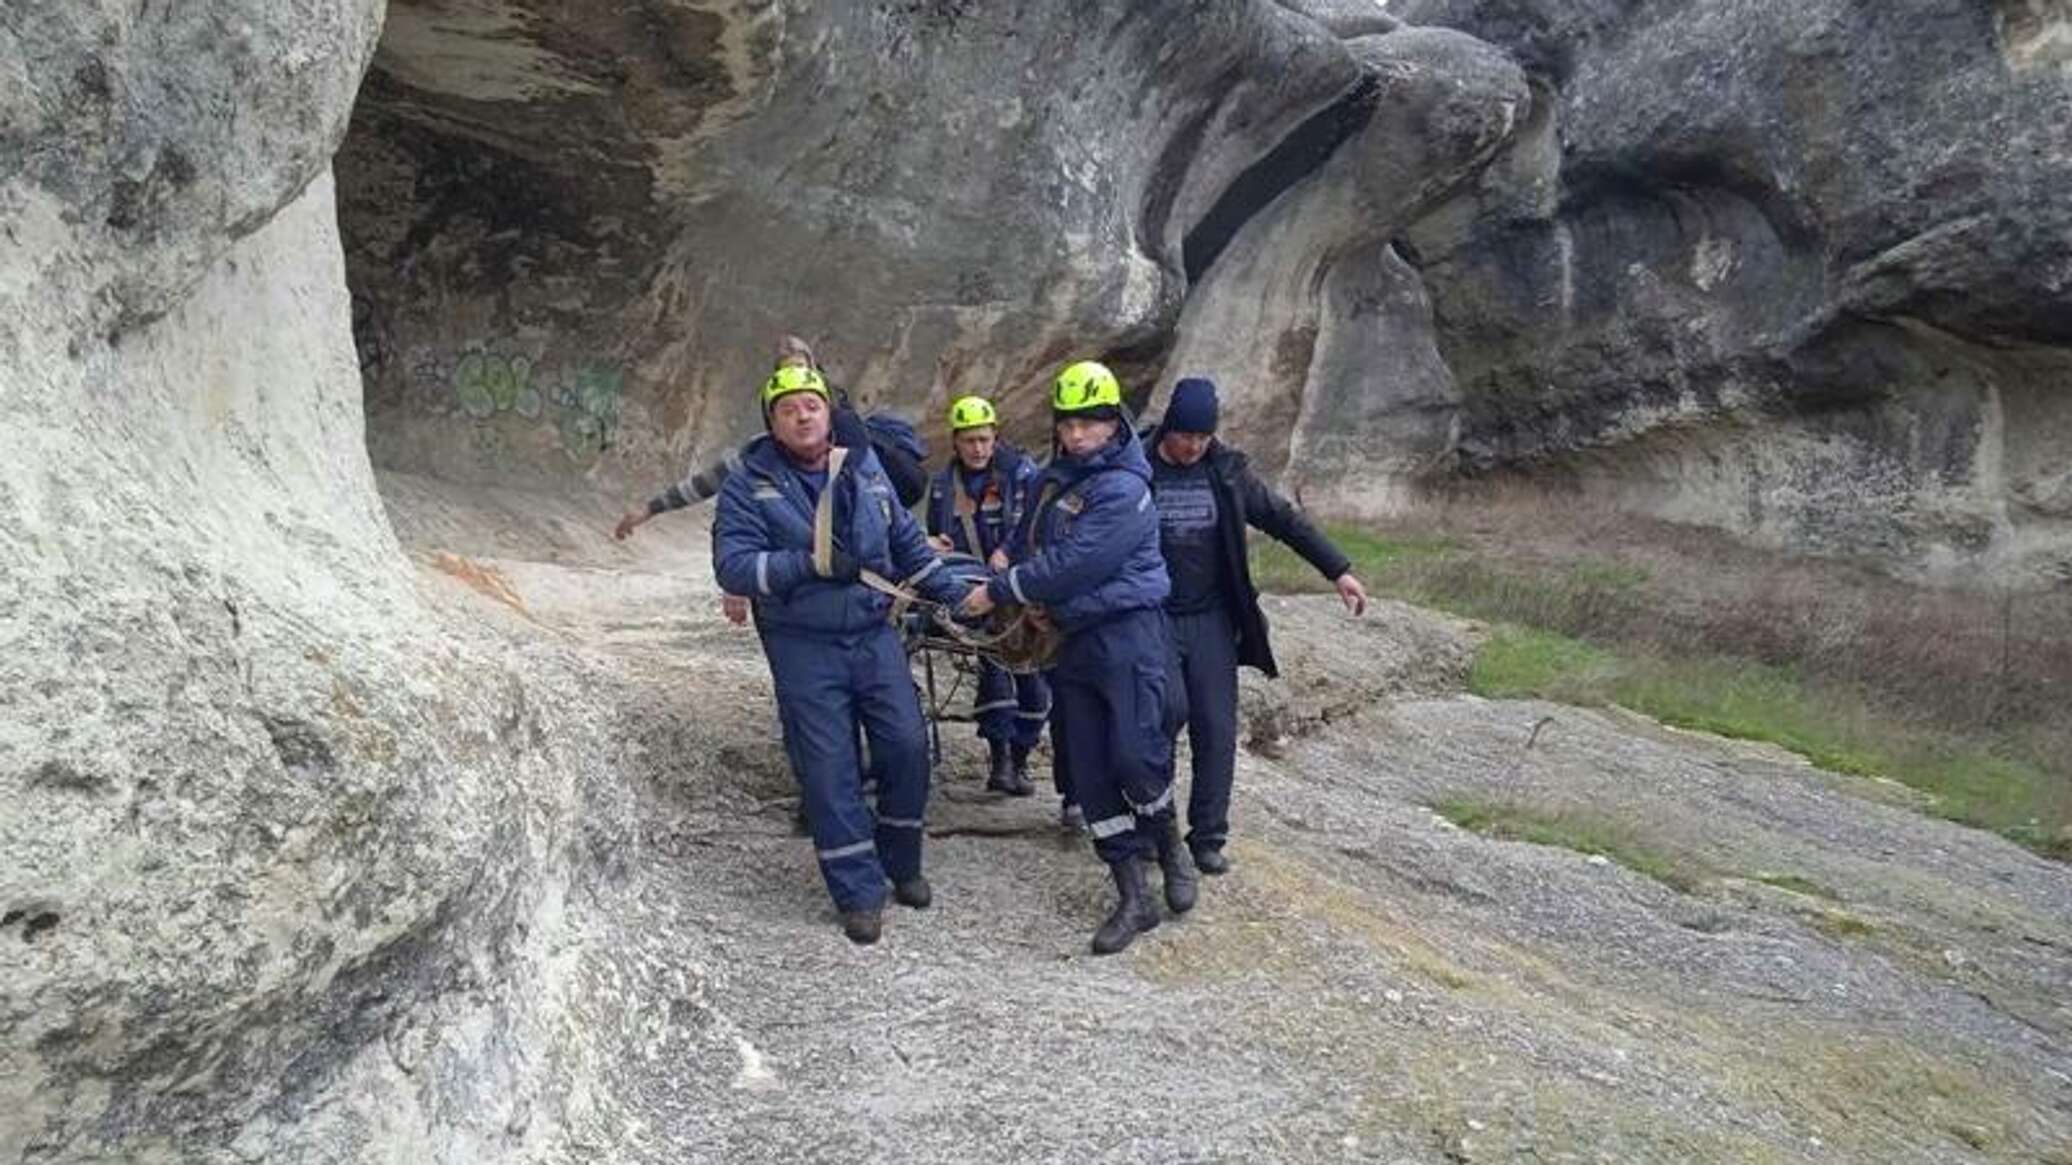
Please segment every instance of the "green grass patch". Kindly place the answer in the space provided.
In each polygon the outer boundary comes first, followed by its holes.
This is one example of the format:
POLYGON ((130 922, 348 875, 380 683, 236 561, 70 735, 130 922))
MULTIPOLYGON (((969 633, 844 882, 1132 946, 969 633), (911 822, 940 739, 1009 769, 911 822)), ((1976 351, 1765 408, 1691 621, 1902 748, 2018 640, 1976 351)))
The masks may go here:
MULTIPOLYGON (((1453 544, 1443 539, 1421 536, 1386 536, 1356 526, 1326 524, 1325 532, 1352 563, 1352 572, 1371 588, 1385 594, 1392 590, 1387 584, 1402 563, 1431 558, 1447 553, 1453 544)), ((1250 542, 1251 569, 1255 583, 1262 591, 1285 593, 1316 593, 1332 591, 1332 583, 1321 576, 1316 569, 1284 545, 1270 538, 1255 535, 1250 542)))
POLYGON ((1433 810, 1462 828, 1485 836, 1561 848, 1588 855, 1600 856, 1687 894, 1696 889, 1711 872, 1703 865, 1647 843, 1629 823, 1579 808, 1550 809, 1510 801, 1457 798, 1434 804, 1433 810))
POLYGON ((1544 630, 1508 627, 1484 642, 1471 667, 1467 685, 1473 693, 1489 698, 1542 697, 1601 704, 1602 699, 1593 699, 1613 677, 1617 661, 1612 654, 1571 637, 1544 630))
MULTIPOLYGON (((1479 650, 1469 676, 1469 690, 1489 698, 1540 698, 1586 706, 1620 705, 1679 728, 1780 745, 1830 772, 1890 779, 1930 795, 1934 812, 1963 823, 1992 830, 2048 856, 2072 861, 2072 770, 2061 742, 2042 734, 1980 729, 1972 734, 1932 726, 1878 699, 1860 684, 1748 658, 1706 644, 1656 642, 1630 629, 1663 623, 1648 617, 1661 601, 1648 568, 1588 554, 1553 563, 1519 563, 1430 534, 1394 535, 1335 524, 1326 528, 1372 593, 1499 625, 1479 650)), ((1289 592, 1328 591, 1330 585, 1302 560, 1270 538, 1253 539, 1253 574, 1262 589, 1289 592)))
POLYGON ((1834 901, 1838 901, 1839 897, 1834 891, 1801 876, 1789 874, 1759 874, 1753 878, 1757 882, 1804 896, 1834 901))
POLYGON ((2072 859, 2072 800, 2063 781, 2035 759, 1916 727, 1869 704, 1858 693, 1806 680, 1792 670, 1726 657, 1667 658, 1632 649, 1617 650, 1544 630, 1508 626, 1497 629, 1482 645, 1469 675, 1470 690, 1489 698, 1540 698, 1587 706, 1621 705, 1674 727, 1778 745, 1829 771, 1856 776, 1888 778, 1931 795, 1936 813, 1963 823, 1991 829, 2049 856, 2072 859))
POLYGON ((1831 910, 1823 912, 1814 919, 1813 924, 1816 929, 1830 937, 1842 940, 1861 939, 1874 934, 1876 929, 1871 923, 1857 916, 1840 911, 1831 910))

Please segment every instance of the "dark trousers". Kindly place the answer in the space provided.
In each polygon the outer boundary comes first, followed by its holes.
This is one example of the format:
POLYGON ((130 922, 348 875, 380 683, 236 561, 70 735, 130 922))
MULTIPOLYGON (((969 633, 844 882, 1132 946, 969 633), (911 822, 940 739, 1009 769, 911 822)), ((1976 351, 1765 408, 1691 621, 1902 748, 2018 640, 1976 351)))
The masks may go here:
POLYGON ((1063 804, 1078 805, 1071 781, 1068 753, 1069 743, 1062 721, 1061 709, 1056 697, 1058 682, 1056 668, 1051 668, 1043 673, 1051 698, 1049 721, 1051 740, 1053 785, 1063 804))
POLYGON ((1049 686, 1042 675, 1013 673, 990 661, 982 660, 974 711, 982 739, 1009 744, 1024 750, 1032 748, 1040 738, 1051 707, 1049 686))
POLYGON ((1188 801, 1188 845, 1196 851, 1221 849, 1227 839, 1238 733, 1238 688, 1235 626, 1225 609, 1218 607, 1202 613, 1169 615, 1187 709, 1186 724, 1191 752, 1191 780, 1188 801))
POLYGON ((1098 856, 1110 864, 1151 852, 1154 838, 1139 823, 1155 827, 1172 815, 1172 739, 1185 710, 1183 697, 1172 683, 1171 641, 1163 612, 1146 607, 1067 635, 1055 671, 1056 746, 1066 758, 1072 794, 1084 811, 1098 856))
POLYGON ((772 671, 787 753, 792 764, 823 877, 837 909, 851 911, 879 907, 885 898, 887 877, 901 882, 921 873, 923 824, 929 781, 925 728, 904 651, 889 624, 848 636, 765 631, 763 643, 772 671), (866 803, 857 740, 859 724, 879 775, 875 816, 866 803))

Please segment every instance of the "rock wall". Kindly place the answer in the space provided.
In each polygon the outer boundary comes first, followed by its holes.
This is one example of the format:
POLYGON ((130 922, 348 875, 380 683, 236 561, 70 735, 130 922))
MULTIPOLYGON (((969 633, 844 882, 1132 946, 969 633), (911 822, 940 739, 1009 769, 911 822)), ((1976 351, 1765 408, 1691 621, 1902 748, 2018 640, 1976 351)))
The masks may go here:
POLYGON ((1336 37, 1314 21, 1266 0, 1196 4, 1115 0, 1069 5, 716 3, 676 6, 498 0, 464 5, 396 2, 338 170, 376 462, 482 481, 654 480, 756 428, 752 396, 780 330, 815 338, 838 384, 935 421, 953 390, 999 393, 1018 424, 1038 416, 1050 372, 1071 355, 1104 354, 1132 372, 1155 365, 1181 307, 1186 240, 1240 173, 1296 126, 1358 85, 1362 72, 1336 37))
POLYGON ((511 665, 431 607, 390 531, 368 462, 329 161, 380 26, 378 5, 254 3, 201 6, 33 5, 0 21, 0 67, 10 75, 0 156, 0 215, 10 239, 0 269, 0 828, 0 1159, 33 1161, 505 1160, 526 1127, 511 1120, 554 1049, 525 1046, 531 1003, 490 989, 504 972, 538 958, 555 910, 592 838, 630 828, 580 694, 542 708, 511 665))
MULTIPOLYGON (((43 1162, 656 1160, 859 1143, 902 1157, 916 1128, 951 1158, 998 1131, 998 1096, 951 1100, 886 1033, 852 1023, 916 1001, 911 959, 940 972, 925 1021, 996 1005, 983 1033, 1021 1058, 1084 1047, 1086 991, 1056 987, 1070 911, 1098 912, 1100 873, 1073 854, 1000 930, 974 909, 874 963, 833 936, 806 857, 759 798, 784 784, 748 639, 683 615, 695 562, 617 576, 596 514, 561 496, 558 553, 526 580, 582 618, 543 623, 506 579, 452 555, 414 564, 392 533, 366 449, 391 465, 486 482, 473 505, 659 473, 738 437, 773 332, 810 332, 858 395, 934 410, 951 388, 1002 387, 1017 425, 1037 417, 1043 373, 1069 353, 1108 354, 1144 389, 1180 370, 1224 378, 1237 434, 1308 498, 1375 513, 1453 471, 1528 468, 1621 502, 1805 549, 1869 552, 1918 569, 2060 571, 2068 480, 2064 5, 1668 8, 1417 3, 1411 13, 1482 33, 1413 28, 1354 3, 803 4, 397 3, 263 0, 164 6, 17 0, 0 29, 0 823, 0 1158, 43 1162), (743 1024, 759 1021, 802 1084, 784 1101, 743 1024), (1064 997, 1048 1012, 1016 1007, 989 959, 1064 997)), ((1216 1087, 1254 1104, 1260 1075, 1194 1024, 1203 999, 1110 962, 1093 1024, 1144 1024, 1141 997, 1167 1005, 1156 1064, 1239 1063, 1216 1087)), ((443 518, 441 484, 413 478, 396 503, 432 542, 480 535, 486 518, 443 518)), ((1082 1159, 1107 1127, 1070 1093, 1045 1115, 1056 1157, 1082 1159)), ((1907 818, 1967 878, 2019 854, 1907 818)), ((1515 770, 1526 711, 1476 703, 1478 745, 1515 770)), ((1942 1017, 1990 1000, 1892 993, 1886 1013, 1942 1017)), ((2040 861, 1996 878, 2038 904, 2065 900, 2040 861)), ((1362 667, 1420 637, 1369 627, 1362 667)), ((2063 1054, 2040 1043, 2009 1072, 2032 1081, 2063 1054)), ((1452 1049, 1458 1000, 1434 998, 1431 1029, 1452 1049)), ((2062 967, 2047 962, 2022 991, 2062 1000, 2062 967)), ((1237 905, 1275 920, 1309 892, 1237 905)), ((1383 808, 1429 834, 1431 813, 1403 799, 1383 808)), ((1310 638, 1341 653, 1349 640, 1312 612, 1310 638)), ((951 1066, 972 1029, 934 1031, 951 1066)), ((1003 876, 991 853, 949 867, 1003 876)), ((1364 689, 1318 672, 1311 692, 1364 689)))
POLYGON ((1480 188, 1404 232, 1404 248, 1430 293, 1439 347, 1461 393, 1460 464, 1474 472, 1530 467, 1550 489, 1573 488, 1621 506, 1714 526, 1790 551, 1854 555, 1946 581, 2062 582, 2072 577, 2072 512, 2063 503, 2072 309, 2072 71, 2065 68, 2063 5, 1912 0, 1891 4, 1542 4, 1526 0, 1417 0, 1396 8, 1409 21, 1452 25, 1508 47, 1532 70, 1547 119, 1480 188))
POLYGON ((722 0, 679 6, 415 1, 395 4, 339 167, 355 324, 377 464, 467 481, 575 483, 637 492, 755 428, 746 397, 779 330, 812 335, 839 383, 928 423, 955 391, 1003 396, 1016 434, 1040 444, 1044 374, 1069 355, 1104 355, 1150 398, 1182 373, 1215 376, 1231 398, 1232 433, 1313 506, 1377 518, 1429 495, 1523 475, 1532 489, 1712 526, 1791 551, 1864 557, 1913 576, 2047 585, 2072 575, 2072 517, 2060 457, 2072 261, 2065 180, 2072 165, 2072 88, 2061 4, 1916 0, 1886 6, 1461 0, 1020 6, 935 2, 837 6, 722 0))
POLYGON ((1228 429, 1250 445, 1262 471, 1285 477, 1308 500, 1346 509, 1345 499, 1358 491, 1388 491, 1445 461, 1453 448, 1456 404, 1451 372, 1437 356, 1419 282, 1390 246, 1394 233, 1476 174, 1529 118, 1531 98, 1522 72, 1497 49, 1445 30, 1406 30, 1347 42, 1364 71, 1364 120, 1323 165, 1250 216, 1189 293, 1163 383, 1186 374, 1210 374, 1222 387, 1228 429))

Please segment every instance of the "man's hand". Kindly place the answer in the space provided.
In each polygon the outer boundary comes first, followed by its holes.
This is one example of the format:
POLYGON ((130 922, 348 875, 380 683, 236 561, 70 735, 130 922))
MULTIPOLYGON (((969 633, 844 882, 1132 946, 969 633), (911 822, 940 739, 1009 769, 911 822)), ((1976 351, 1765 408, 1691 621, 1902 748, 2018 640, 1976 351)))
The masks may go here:
POLYGON ((988 560, 988 564, 992 570, 1002 572, 1008 570, 1011 564, 1008 556, 1004 548, 996 548, 988 560))
POLYGON ((637 527, 648 521, 653 516, 644 509, 628 511, 620 518, 613 531, 614 540, 623 541, 629 537, 637 527))
POLYGON ((953 543, 947 535, 940 534, 927 536, 928 546, 939 554, 950 553, 953 549, 953 543))
POLYGON ((1362 584, 1352 573, 1347 572, 1334 581, 1337 592, 1351 614, 1357 617, 1363 615, 1367 604, 1367 594, 1362 584))
POLYGON ((721 609, 725 618, 735 626, 742 626, 747 623, 750 613, 750 601, 745 597, 724 593, 721 598, 721 609))
POLYGON ((959 613, 970 618, 979 618, 988 614, 994 609, 995 604, 983 583, 971 590, 960 605, 959 613))

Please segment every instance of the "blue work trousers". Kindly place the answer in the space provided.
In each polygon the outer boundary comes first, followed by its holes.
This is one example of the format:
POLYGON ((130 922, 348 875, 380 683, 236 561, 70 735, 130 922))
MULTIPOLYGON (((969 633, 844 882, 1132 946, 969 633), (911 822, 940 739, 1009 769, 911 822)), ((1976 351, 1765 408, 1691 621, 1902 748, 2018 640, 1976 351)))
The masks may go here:
POLYGON ((1098 856, 1110 864, 1152 852, 1154 839, 1140 824, 1159 829, 1172 813, 1172 741, 1185 712, 1184 696, 1171 679, 1176 670, 1165 614, 1156 608, 1142 608, 1067 634, 1055 671, 1055 746, 1066 759, 1073 798, 1083 808, 1098 856))
POLYGON ((1051 698, 1049 720, 1052 754, 1052 772, 1054 788, 1064 805, 1078 805, 1071 783, 1068 755, 1069 743, 1062 722, 1060 705, 1056 698, 1058 679, 1056 669, 1044 670, 1043 675, 1051 698))
POLYGON ((1024 750, 1032 749, 1041 737, 1051 704, 1049 686, 1041 675, 1013 673, 990 660, 981 660, 979 681, 974 707, 980 737, 990 742, 1000 742, 1024 750))
POLYGON ((772 671, 784 736, 822 873, 837 909, 845 912, 877 908, 886 898, 887 879, 903 882, 922 873, 923 818, 930 784, 924 723, 905 654, 895 631, 887 624, 849 635, 764 631, 763 643, 772 671), (859 724, 878 775, 876 814, 866 803, 857 738, 859 724))

